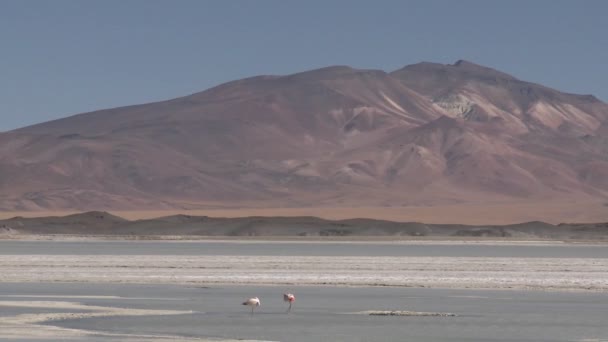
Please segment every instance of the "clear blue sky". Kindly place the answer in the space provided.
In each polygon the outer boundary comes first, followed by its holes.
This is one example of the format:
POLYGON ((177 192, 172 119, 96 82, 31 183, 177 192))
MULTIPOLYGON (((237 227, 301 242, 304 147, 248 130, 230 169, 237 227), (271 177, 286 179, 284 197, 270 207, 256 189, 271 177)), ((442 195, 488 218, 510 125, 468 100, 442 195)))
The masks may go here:
POLYGON ((608 1, 501 0, 391 1, 322 0, 290 1, 241 1, 69 0, 0 0, 0 131, 87 111, 172 98, 203 90, 226 81, 261 74, 286 74, 329 65, 346 65, 390 71, 422 60, 448 63, 465 59, 496 68, 524 79, 540 83, 565 91, 595 95, 608 101, 608 1))

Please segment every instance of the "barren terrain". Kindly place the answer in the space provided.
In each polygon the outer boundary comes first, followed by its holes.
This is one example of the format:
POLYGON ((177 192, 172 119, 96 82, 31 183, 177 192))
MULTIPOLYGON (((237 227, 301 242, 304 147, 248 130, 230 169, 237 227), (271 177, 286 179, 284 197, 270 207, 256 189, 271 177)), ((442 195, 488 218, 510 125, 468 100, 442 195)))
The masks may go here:
MULTIPOLYGON (((541 221, 554 224, 573 222, 608 222, 608 202, 598 201, 552 200, 554 201, 527 201, 449 205, 394 207, 322 207, 288 208, 284 207, 182 210, 111 210, 112 214, 131 220, 150 219, 166 216, 183 215, 233 218, 238 217, 258 216, 265 217, 294 217, 310 216, 333 220, 340 220, 356 218, 363 218, 401 222, 422 222, 434 224, 459 224, 478 225, 491 224, 496 225, 513 224, 534 221, 541 221)), ((79 213, 80 211, 54 210, 56 211, 0 211, 0 219, 8 219, 14 217, 36 217, 63 216, 79 213)))
POLYGON ((436 223, 512 223, 535 219, 550 222, 594 222, 607 220, 598 207, 608 202, 608 105, 590 95, 569 94, 515 78, 496 70, 465 61, 452 64, 420 63, 391 72, 335 66, 283 76, 260 76, 226 83, 202 92, 166 101, 85 113, 0 134, 0 211, 123 210, 153 210, 299 208, 404 208, 404 213, 384 215, 383 219, 402 219, 436 223), (556 208, 567 201, 574 204, 562 212, 556 208))
POLYGON ((81 255, 75 256, 47 255, 19 256, 0 255, 0 282, 47 282, 162 284, 225 285, 276 285, 293 286, 316 285, 351 286, 384 286, 450 288, 556 290, 608 291, 608 258, 528 258, 398 257, 274 256, 241 256, 231 255, 209 256, 164 256, 145 255, 124 257, 120 256, 81 255))
POLYGON ((104 212, 88 212, 62 216, 36 217, 14 217, 0 221, 0 239, 21 239, 44 235, 51 236, 112 236, 116 238, 125 238, 152 239, 177 237, 181 239, 209 237, 354 237, 431 238, 457 239, 470 238, 492 238, 499 239, 512 238, 521 240, 532 239, 579 241, 583 240, 599 242, 608 241, 608 223, 567 223, 555 225, 539 221, 534 221, 504 225, 490 225, 437 224, 414 222, 400 222, 360 218, 339 220, 331 220, 308 216, 278 217, 253 216, 249 217, 217 217, 182 215, 167 216, 148 219, 130 220, 104 212))

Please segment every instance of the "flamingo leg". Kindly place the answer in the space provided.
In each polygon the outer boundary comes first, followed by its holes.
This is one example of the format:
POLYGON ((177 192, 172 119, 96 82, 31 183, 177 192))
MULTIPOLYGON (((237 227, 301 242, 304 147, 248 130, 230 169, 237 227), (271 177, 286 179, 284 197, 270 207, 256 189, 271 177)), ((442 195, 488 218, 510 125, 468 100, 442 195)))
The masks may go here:
POLYGON ((290 313, 292 306, 292 302, 289 302, 289 306, 286 313, 290 313))
POLYGON ((252 305, 251 312, 252 317, 254 313, 254 308, 252 305))

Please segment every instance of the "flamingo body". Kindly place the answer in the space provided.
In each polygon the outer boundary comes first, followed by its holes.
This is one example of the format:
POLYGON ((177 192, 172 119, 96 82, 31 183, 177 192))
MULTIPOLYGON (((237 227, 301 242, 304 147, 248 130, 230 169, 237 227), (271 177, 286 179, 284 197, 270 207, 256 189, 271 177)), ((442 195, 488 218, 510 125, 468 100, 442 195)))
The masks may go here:
POLYGON ((289 302, 289 308, 287 309, 287 313, 289 313, 291 311, 292 305, 295 301, 295 295, 294 295, 291 293, 286 293, 283 295, 283 299, 285 302, 289 302))
POLYGON ((258 297, 254 297, 250 298, 241 304, 243 305, 250 306, 251 306, 251 314, 252 316, 254 312, 254 308, 260 306, 261 304, 261 303, 258 297))

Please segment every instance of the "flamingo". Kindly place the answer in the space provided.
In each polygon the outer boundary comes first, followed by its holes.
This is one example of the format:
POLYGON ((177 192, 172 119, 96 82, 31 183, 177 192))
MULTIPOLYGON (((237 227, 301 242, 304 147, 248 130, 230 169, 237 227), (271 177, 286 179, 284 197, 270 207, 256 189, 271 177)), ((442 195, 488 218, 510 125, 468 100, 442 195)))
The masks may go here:
POLYGON ((246 301, 241 304, 244 305, 251 306, 251 314, 252 316, 254 312, 254 308, 261 305, 260 301, 258 297, 254 297, 250 298, 246 301))
POLYGON ((289 313, 292 307, 292 303, 295 302, 295 296, 291 293, 286 293, 283 295, 283 299, 285 302, 289 302, 289 308, 287 309, 287 313, 289 313))

